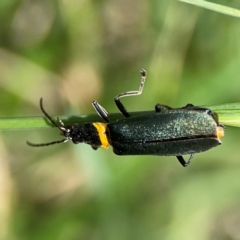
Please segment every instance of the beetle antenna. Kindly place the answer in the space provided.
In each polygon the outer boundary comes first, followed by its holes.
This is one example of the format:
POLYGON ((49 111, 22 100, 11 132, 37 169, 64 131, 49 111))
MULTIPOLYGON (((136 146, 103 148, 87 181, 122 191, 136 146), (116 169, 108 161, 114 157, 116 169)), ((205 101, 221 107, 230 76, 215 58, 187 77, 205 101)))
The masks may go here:
POLYGON ((44 114, 51 122, 51 123, 61 130, 63 130, 61 128, 52 118, 45 110, 43 107, 43 98, 41 98, 40 101, 40 108, 41 110, 44 114))
POLYGON ((56 144, 66 142, 66 139, 62 139, 62 140, 55 141, 47 143, 42 143, 38 144, 32 143, 28 141, 26 142, 29 146, 36 147, 47 146, 56 144))
POLYGON ((64 123, 58 118, 57 119, 59 123, 58 125, 53 119, 45 110, 43 106, 43 98, 41 98, 40 101, 40 108, 43 113, 50 122, 60 130, 65 137, 64 139, 59 140, 51 142, 46 143, 42 143, 38 144, 32 143, 28 141, 26 142, 29 146, 36 147, 47 146, 55 144, 67 142, 67 141, 72 139, 71 138, 69 135, 70 130, 68 128, 64 127, 64 123))

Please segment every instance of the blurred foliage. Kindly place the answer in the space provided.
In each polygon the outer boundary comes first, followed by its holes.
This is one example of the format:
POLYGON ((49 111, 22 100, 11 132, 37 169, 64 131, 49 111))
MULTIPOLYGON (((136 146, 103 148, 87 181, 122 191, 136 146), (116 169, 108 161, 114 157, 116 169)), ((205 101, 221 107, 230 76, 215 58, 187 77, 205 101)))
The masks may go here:
MULTIPOLYGON (((96 99, 110 112, 117 112, 113 97, 122 92, 137 89, 139 82, 139 70, 143 67, 147 70, 148 76, 144 92, 141 96, 124 99, 124 103, 130 111, 153 110, 157 101, 177 108, 192 102, 195 105, 215 105, 240 101, 240 78, 239 74, 240 56, 240 19, 207 10, 180 2, 166 0, 138 1, 94 1, 38 0, 32 1, 0 0, 0 63, 1 117, 41 116, 39 105, 40 96, 44 98, 46 110, 52 115, 94 114, 91 102, 96 99)), ((26 140, 42 142, 51 141, 59 138, 57 129, 27 131, 15 131, 1 132, 0 147, 1 156, 0 161, 0 239, 43 239, 47 240, 100 239, 158 239, 173 240, 178 239, 215 240, 239 239, 240 203, 240 169, 239 128, 226 127, 222 146, 208 152, 196 155, 191 165, 187 169, 182 168, 174 157, 135 156, 117 157, 110 149, 94 151, 87 145, 74 145, 69 143, 43 148, 30 148, 25 144, 26 140)), ((221 0, 216 2, 240 10, 240 2, 221 0)))

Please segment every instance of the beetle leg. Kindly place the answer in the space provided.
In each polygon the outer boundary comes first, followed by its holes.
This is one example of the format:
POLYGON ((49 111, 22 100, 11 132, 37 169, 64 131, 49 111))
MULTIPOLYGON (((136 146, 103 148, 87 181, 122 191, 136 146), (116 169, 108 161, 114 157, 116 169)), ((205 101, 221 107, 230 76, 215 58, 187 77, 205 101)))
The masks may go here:
POLYGON ((192 104, 187 104, 186 106, 182 107, 182 109, 193 108, 195 106, 192 104))
POLYGON ((169 107, 169 106, 158 103, 155 105, 155 110, 156 112, 160 112, 164 109, 172 110, 174 108, 169 107))
POLYGON ((210 110, 209 109, 207 113, 211 116, 213 117, 213 118, 216 122, 218 126, 225 127, 221 124, 219 124, 218 114, 210 110))
POLYGON ((92 104, 92 105, 97 113, 98 113, 99 116, 107 122, 109 122, 109 117, 108 119, 109 114, 106 109, 105 109, 96 101, 95 100, 92 104))
POLYGON ((146 71, 143 69, 142 68, 140 72, 141 74, 141 80, 140 84, 139 89, 138 91, 130 91, 122 93, 118 95, 114 98, 115 103, 122 114, 126 117, 130 117, 130 115, 127 111, 123 104, 121 103, 120 98, 131 96, 133 96, 140 95, 142 92, 144 87, 144 83, 146 79, 146 71))
POLYGON ((161 112, 162 108, 161 103, 160 105, 159 103, 155 105, 155 111, 157 112, 161 112))
POLYGON ((187 167, 191 162, 193 158, 194 154, 191 154, 189 160, 186 162, 183 157, 184 156, 176 156, 178 160, 183 167, 187 167))

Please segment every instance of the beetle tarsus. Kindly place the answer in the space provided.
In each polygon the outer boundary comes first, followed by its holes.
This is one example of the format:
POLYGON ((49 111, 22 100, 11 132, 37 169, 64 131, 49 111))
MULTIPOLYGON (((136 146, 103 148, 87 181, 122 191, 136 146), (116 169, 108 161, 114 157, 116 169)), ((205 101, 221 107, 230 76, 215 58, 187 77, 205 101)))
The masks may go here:
POLYGON ((186 162, 183 157, 184 156, 177 156, 177 158, 180 163, 183 167, 185 167, 189 166, 189 165, 191 162, 193 158, 194 154, 191 154, 189 160, 186 162))
POLYGON ((130 91, 122 93, 118 95, 114 98, 115 103, 117 106, 120 112, 126 117, 130 117, 130 115, 122 103, 121 104, 120 98, 139 95, 142 93, 144 86, 144 85, 146 78, 146 70, 142 69, 140 70, 141 76, 141 81, 139 86, 139 90, 135 91, 130 91))

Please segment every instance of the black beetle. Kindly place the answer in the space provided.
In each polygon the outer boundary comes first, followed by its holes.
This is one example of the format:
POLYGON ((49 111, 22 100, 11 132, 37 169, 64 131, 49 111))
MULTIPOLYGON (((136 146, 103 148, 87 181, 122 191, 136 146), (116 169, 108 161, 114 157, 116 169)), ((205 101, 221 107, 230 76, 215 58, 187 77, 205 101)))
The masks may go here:
POLYGON ((140 116, 131 116, 127 111, 119 99, 123 97, 141 95, 146 77, 146 72, 143 68, 141 71, 141 83, 138 91, 133 91, 125 92, 116 96, 114 100, 118 108, 125 118, 112 122, 109 121, 109 114, 96 100, 92 104, 98 114, 105 122, 93 122, 82 124, 74 124, 66 127, 60 119, 56 123, 44 109, 42 98, 40 101, 40 107, 45 116, 50 120, 52 124, 59 128, 62 134, 65 138, 61 140, 47 143, 36 144, 27 142, 29 146, 46 146, 58 143, 66 142, 70 140, 76 144, 83 142, 92 146, 93 149, 103 148, 107 148, 111 145, 115 154, 120 155, 147 155, 170 156, 176 156, 180 163, 185 167, 189 165, 195 153, 198 153, 206 151, 221 144, 220 138, 224 136, 224 127, 218 121, 217 114, 206 108, 193 106, 191 103, 181 108, 172 108, 168 106, 159 104, 155 105, 155 113, 139 115, 140 116), (186 162, 182 156, 190 153, 190 159, 186 162))

